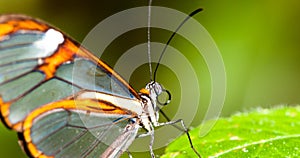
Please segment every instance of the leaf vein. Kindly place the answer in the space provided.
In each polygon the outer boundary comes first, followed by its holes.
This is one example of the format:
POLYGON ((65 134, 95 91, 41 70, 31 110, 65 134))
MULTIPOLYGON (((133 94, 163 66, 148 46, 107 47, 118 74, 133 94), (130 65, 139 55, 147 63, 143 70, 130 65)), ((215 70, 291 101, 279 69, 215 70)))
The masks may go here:
POLYGON ((228 153, 232 151, 241 149, 245 148, 249 146, 255 145, 262 144, 269 142, 270 142, 283 139, 293 138, 300 137, 300 134, 293 134, 295 135, 284 136, 280 136, 268 139, 265 139, 258 141, 250 143, 247 143, 243 145, 240 145, 228 150, 226 150, 222 152, 217 153, 213 156, 209 156, 209 158, 215 158, 228 153))

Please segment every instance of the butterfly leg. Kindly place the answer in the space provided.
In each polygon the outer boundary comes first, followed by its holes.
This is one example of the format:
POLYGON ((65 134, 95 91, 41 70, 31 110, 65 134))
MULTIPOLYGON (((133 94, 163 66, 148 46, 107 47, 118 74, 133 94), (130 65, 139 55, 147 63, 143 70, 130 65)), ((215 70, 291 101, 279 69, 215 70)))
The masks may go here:
MULTIPOLYGON (((166 115, 162 109, 159 109, 159 111, 162 115, 167 121, 167 122, 171 122, 171 119, 166 115)), ((179 130, 183 132, 185 132, 185 130, 175 124, 171 124, 172 126, 179 130)), ((188 130, 189 130, 189 129, 188 128, 188 130)))
POLYGON ((129 158, 132 158, 132 156, 130 152, 131 151, 126 150, 127 153, 129 158))
POLYGON ((189 132, 188 128, 186 128, 186 127, 183 120, 181 119, 179 119, 175 121, 171 121, 162 123, 158 123, 154 125, 155 127, 159 126, 170 125, 174 125, 179 122, 180 122, 182 127, 183 127, 184 131, 186 134, 188 138, 190 145, 190 146, 195 153, 199 158, 201 158, 201 156, 194 147, 192 143, 192 142, 189 132))
POLYGON ((151 155, 152 158, 156 158, 155 157, 153 150, 154 136, 154 132, 151 132, 150 136, 150 140, 149 147, 151 155))
POLYGON ((145 136, 150 136, 150 141, 149 145, 150 153, 152 158, 155 158, 155 155, 153 151, 154 136, 154 132, 152 131, 153 132, 149 132, 142 134, 139 135, 135 138, 147 137, 145 136))
POLYGON ((149 128, 150 130, 146 133, 137 135, 136 138, 147 137, 145 136, 150 136, 150 141, 149 145, 150 153, 152 158, 155 158, 155 155, 153 151, 154 136, 154 129, 152 124, 149 124, 149 128))

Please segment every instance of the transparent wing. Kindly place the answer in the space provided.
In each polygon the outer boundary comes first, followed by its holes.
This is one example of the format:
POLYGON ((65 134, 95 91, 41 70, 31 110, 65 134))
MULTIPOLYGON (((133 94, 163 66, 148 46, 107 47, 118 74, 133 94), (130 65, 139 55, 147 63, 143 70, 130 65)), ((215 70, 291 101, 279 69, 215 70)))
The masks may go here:
POLYGON ((137 136, 138 128, 139 130, 138 124, 134 123, 130 124, 128 124, 125 128, 125 129, 105 151, 106 152, 102 153, 101 158, 113 158, 120 157, 123 153, 124 151, 128 151, 127 150, 136 137, 137 136))
POLYGON ((57 30, 42 22, 22 15, 0 15, 0 103, 1 119, 8 127, 20 132, 22 132, 22 125, 25 118, 32 112, 43 105, 63 99, 68 98, 87 90, 96 91, 133 99, 139 98, 138 94, 134 91, 132 87, 127 83, 105 63, 98 59, 78 44, 57 30))
MULTIPOLYGON (((114 146, 116 141, 120 141, 126 144, 131 144, 132 141, 123 142, 127 139, 120 140, 120 136, 125 131, 134 139, 137 129, 129 131, 125 128, 129 122, 128 122, 133 116, 120 111, 109 104, 105 102, 90 100, 84 99, 86 100, 65 100, 49 104, 41 107, 33 111, 31 115, 27 117, 24 123, 24 132, 19 134, 20 140, 22 140, 25 150, 30 156, 35 157, 80 158, 90 158, 99 157, 106 152, 113 146, 114 146)), ((128 145, 121 148, 115 149, 115 152, 120 154, 130 146, 128 145)))

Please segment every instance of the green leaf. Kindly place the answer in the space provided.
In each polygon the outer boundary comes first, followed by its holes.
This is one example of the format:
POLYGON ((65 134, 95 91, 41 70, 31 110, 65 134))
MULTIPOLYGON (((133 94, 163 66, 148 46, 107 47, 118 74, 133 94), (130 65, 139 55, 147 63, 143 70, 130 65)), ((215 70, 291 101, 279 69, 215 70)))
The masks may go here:
MULTIPOLYGON (((283 157, 290 158, 295 158, 300 157, 300 106, 294 107, 282 107, 284 106, 273 109, 257 109, 251 112, 235 114, 229 118, 224 118, 218 119, 212 130, 205 136, 200 138, 199 131, 203 125, 190 131, 191 137, 196 150, 200 153, 203 158, 211 158, 215 157, 226 158, 279 158, 283 157)), ((188 140, 186 136, 182 136, 167 146, 165 153, 161 158, 179 158, 196 157, 195 153, 191 150, 188 140)))

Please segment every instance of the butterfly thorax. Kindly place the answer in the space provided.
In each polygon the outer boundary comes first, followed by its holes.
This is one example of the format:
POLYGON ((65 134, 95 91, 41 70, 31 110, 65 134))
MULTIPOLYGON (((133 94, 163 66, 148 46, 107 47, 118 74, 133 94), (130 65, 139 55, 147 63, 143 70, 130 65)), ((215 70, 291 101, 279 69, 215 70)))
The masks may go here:
POLYGON ((140 96, 142 99, 143 105, 143 111, 140 117, 141 119, 141 123, 144 128, 149 131, 151 131, 153 130, 153 126, 157 126, 158 125, 159 113, 159 109, 156 104, 157 98, 162 92, 162 87, 159 83, 155 82, 151 82, 147 84, 145 88, 140 91, 140 96))

